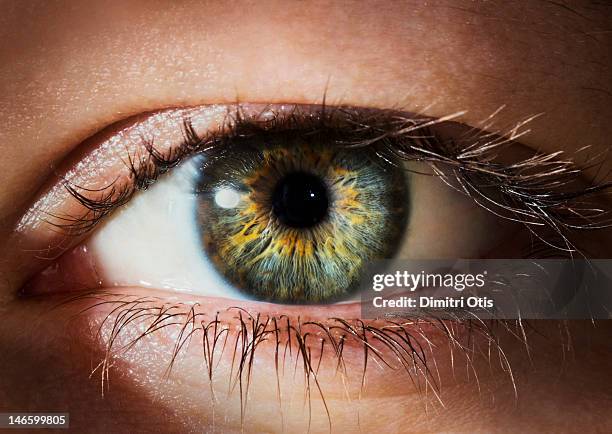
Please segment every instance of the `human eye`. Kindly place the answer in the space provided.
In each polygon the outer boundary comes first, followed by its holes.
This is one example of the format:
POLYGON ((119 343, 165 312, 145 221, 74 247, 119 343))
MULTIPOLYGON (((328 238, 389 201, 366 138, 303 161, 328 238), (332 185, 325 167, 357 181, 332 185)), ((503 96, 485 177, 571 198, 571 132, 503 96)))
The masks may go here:
MULTIPOLYGON (((467 129, 456 124, 396 111, 349 107, 239 105, 167 110, 137 121, 99 144, 88 158, 98 164, 100 149, 124 152, 113 168, 125 175, 106 173, 101 178, 114 180, 106 186, 92 188, 101 174, 79 182, 65 178, 48 193, 65 195, 66 203, 56 210, 33 208, 40 215, 23 219, 75 236, 90 232, 88 239, 62 256, 29 284, 29 292, 56 292, 139 286, 179 291, 203 296, 288 304, 325 304, 355 300, 363 269, 372 261, 391 258, 420 259, 502 257, 515 254, 518 225, 507 211, 505 218, 488 213, 467 191, 461 191, 455 157, 478 140, 497 148, 510 145, 505 139, 473 135, 469 144, 458 142, 467 129)), ((464 156, 466 167, 475 162, 464 156)), ((45 197, 39 203, 50 203, 45 197)))

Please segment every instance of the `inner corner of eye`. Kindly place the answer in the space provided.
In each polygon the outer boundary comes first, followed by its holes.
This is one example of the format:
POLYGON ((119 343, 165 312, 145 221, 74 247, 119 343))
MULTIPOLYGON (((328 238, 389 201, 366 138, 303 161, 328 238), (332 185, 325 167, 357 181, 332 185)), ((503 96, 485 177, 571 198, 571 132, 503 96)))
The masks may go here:
POLYGON ((349 149, 333 145, 320 138, 318 142, 289 143, 279 135, 279 140, 253 146, 229 145, 186 160, 147 190, 139 193, 88 240, 87 244, 104 286, 142 286, 180 291, 205 296, 288 304, 328 304, 355 298, 365 266, 371 261, 395 257, 402 242, 408 219, 408 182, 402 166, 381 159, 369 148, 349 149))

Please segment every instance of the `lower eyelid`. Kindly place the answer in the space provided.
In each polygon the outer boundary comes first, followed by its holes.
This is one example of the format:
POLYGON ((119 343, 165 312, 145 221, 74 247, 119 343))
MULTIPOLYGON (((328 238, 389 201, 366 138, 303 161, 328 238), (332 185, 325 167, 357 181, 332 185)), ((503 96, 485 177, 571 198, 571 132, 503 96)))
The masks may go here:
MULTIPOLYGON (((333 346, 342 341, 344 358, 352 364, 363 365, 364 343, 390 363, 397 362, 398 350, 407 354, 415 350, 402 344, 402 339, 398 337, 395 350, 376 337, 377 333, 387 333, 397 337, 396 333, 405 333, 416 347, 446 342, 452 329, 453 338, 459 340, 470 331, 459 322, 451 322, 423 319, 416 320, 400 319, 394 321, 378 320, 360 320, 360 303, 341 305, 313 306, 280 306, 276 304, 243 302, 237 307, 232 300, 210 297, 194 297, 187 294, 170 295, 163 291, 130 287, 120 287, 71 295, 67 294, 52 297, 53 303, 61 308, 71 310, 70 320, 85 321, 90 324, 85 329, 103 340, 97 344, 105 345, 110 331, 114 334, 116 348, 127 348, 135 341, 140 340, 139 332, 147 332, 151 323, 163 326, 151 331, 149 339, 162 343, 163 347, 156 350, 159 356, 167 360, 169 344, 174 346, 182 334, 211 332, 214 326, 219 334, 223 328, 231 333, 244 329, 252 338, 274 341, 279 338, 282 345, 300 345, 294 337, 301 338, 313 354, 319 349, 322 340, 333 346), (124 321, 133 313, 139 313, 132 320, 124 321)), ((201 336, 194 336, 196 350, 201 351, 201 336)), ((486 336, 484 329, 480 332, 486 336)))
MULTIPOLYGON (((336 345, 341 341, 339 353, 324 332, 317 326, 305 324, 310 317, 299 318, 296 314, 269 313, 234 309, 224 312, 228 304, 220 305, 214 299, 197 306, 192 299, 179 299, 132 288, 118 288, 112 291, 49 299, 56 308, 50 310, 46 318, 51 324, 47 335, 70 333, 70 347, 78 347, 92 362, 88 373, 95 384, 101 381, 103 394, 108 392, 108 376, 111 382, 108 399, 113 399, 113 390, 135 381, 144 402, 152 394, 161 394, 164 398, 161 402, 167 404, 172 388, 181 385, 175 395, 181 397, 181 410, 193 397, 193 387, 200 391, 197 405, 212 399, 207 394, 212 387, 217 395, 223 395, 224 408, 239 408, 235 405, 245 391, 232 385, 241 382, 246 389, 266 377, 269 381, 279 375, 285 398, 291 391, 303 393, 301 369, 306 362, 313 372, 305 372, 313 380, 314 370, 327 399, 344 401, 349 390, 352 399, 356 399, 362 385, 364 342, 348 331, 342 332, 343 324, 320 317, 320 322, 327 327, 335 327, 336 345), (171 373, 172 381, 161 381, 171 373), (253 384, 246 378, 257 379, 253 384)), ((410 388, 410 377, 394 375, 393 385, 403 384, 396 393, 405 395, 410 388)), ((389 377, 381 370, 375 369, 368 372, 369 381, 389 382, 389 377)), ((265 402, 277 405, 276 384, 258 390, 269 394, 265 402)), ((61 351, 51 342, 47 351, 61 351)), ((313 388, 313 399, 320 399, 319 393, 313 388)), ((228 420, 240 420, 238 414, 228 420)), ((250 393, 254 396, 260 394, 253 389, 250 393)), ((393 360, 390 352, 389 363, 393 360)))

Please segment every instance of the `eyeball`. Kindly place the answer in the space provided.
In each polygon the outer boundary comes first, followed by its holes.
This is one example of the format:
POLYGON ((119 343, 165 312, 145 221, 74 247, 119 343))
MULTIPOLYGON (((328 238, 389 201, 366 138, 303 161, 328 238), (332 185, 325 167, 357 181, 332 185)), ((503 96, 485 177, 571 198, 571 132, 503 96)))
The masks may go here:
POLYGON ((201 295, 286 303, 325 303, 345 299, 355 292, 365 264, 371 260, 393 256, 401 241, 407 220, 408 186, 401 166, 379 161, 372 149, 350 150, 302 142, 266 144, 252 141, 228 147, 212 156, 197 156, 187 161, 147 191, 141 193, 93 236, 89 244, 94 255, 103 266, 99 271, 102 276, 112 276, 112 285, 121 286, 132 284, 192 292, 201 295))

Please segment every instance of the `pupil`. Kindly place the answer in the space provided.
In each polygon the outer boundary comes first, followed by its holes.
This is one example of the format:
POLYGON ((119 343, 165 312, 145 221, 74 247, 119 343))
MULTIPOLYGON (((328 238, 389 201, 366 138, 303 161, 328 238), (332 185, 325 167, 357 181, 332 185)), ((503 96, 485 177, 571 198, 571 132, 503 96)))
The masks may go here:
POLYGON ((314 175, 308 173, 296 172, 288 175, 281 179, 277 184, 273 193, 272 199, 273 211, 281 223, 291 227, 304 228, 313 226, 320 222, 326 216, 329 204, 327 188, 321 179, 314 175))

